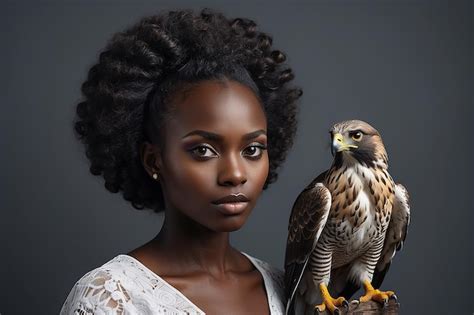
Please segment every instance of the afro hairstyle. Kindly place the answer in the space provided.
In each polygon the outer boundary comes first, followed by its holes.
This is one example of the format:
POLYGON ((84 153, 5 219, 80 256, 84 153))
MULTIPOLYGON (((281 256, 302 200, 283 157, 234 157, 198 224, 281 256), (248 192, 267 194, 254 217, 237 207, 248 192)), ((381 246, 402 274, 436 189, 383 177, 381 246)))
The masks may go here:
POLYGON ((267 118, 269 171, 263 190, 277 180, 277 171, 286 158, 296 133, 298 108, 296 102, 303 92, 300 88, 288 86, 295 76, 285 62, 287 57, 282 51, 272 49, 272 36, 258 30, 254 21, 244 18, 227 19, 223 14, 205 7, 199 13, 192 10, 177 10, 145 17, 125 30, 114 34, 100 53, 98 62, 91 66, 86 79, 81 86, 83 98, 77 105, 74 126, 75 135, 85 146, 85 153, 90 162, 90 171, 93 175, 104 176, 106 189, 113 193, 122 192, 124 199, 130 202, 135 209, 151 209, 156 212, 164 211, 164 198, 160 183, 149 176, 142 163, 139 151, 140 145, 145 141, 159 144, 160 125, 167 112, 166 100, 183 86, 205 80, 236 80, 251 88, 260 100, 267 118))

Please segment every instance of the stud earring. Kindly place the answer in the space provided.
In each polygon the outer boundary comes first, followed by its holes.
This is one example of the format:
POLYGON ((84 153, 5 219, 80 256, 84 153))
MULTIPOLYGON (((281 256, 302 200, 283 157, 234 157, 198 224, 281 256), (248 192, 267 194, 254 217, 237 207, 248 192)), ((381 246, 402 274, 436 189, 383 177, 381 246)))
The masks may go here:
POLYGON ((156 180, 158 180, 158 173, 153 173, 152 177, 156 180))

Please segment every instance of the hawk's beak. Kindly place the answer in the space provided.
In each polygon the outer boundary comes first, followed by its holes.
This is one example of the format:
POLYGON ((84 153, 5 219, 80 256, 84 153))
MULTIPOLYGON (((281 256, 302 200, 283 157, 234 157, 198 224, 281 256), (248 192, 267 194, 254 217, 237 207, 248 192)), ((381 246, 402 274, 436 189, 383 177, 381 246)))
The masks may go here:
POLYGON ((337 153, 336 152, 348 151, 352 148, 357 148, 358 146, 350 144, 347 144, 345 143, 343 135, 339 133, 335 133, 337 134, 334 134, 332 143, 331 152, 333 156, 337 153))

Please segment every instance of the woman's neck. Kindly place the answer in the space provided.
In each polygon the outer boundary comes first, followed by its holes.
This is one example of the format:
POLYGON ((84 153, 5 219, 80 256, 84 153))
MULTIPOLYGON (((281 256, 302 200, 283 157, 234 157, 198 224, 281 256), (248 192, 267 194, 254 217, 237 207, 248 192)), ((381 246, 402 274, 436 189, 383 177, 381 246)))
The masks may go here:
POLYGON ((158 249, 177 265, 191 272, 205 272, 216 276, 217 277, 224 275, 228 270, 233 269, 235 258, 236 250, 229 245, 229 232, 217 232, 210 230, 196 222, 182 215, 169 215, 167 214, 161 230, 153 241, 158 249))

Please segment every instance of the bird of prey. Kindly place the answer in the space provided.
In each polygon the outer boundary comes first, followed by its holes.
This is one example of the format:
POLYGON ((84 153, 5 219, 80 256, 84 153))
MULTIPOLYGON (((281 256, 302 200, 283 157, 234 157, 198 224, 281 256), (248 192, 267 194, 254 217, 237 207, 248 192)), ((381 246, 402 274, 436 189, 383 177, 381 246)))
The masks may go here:
POLYGON ((299 195, 294 203, 289 221, 287 244, 285 258, 285 277, 286 293, 288 300, 286 314, 312 314, 329 310, 332 314, 341 312, 340 307, 348 307, 347 301, 362 285, 366 292, 357 302, 373 300, 382 303, 387 303, 390 298, 397 299, 393 291, 380 291, 380 286, 396 252, 400 250, 405 240, 410 219, 409 197, 406 189, 400 184, 396 184, 388 172, 388 157, 379 132, 368 123, 358 120, 349 120, 335 124, 330 130, 334 160, 329 170, 325 171, 312 181, 299 195))

